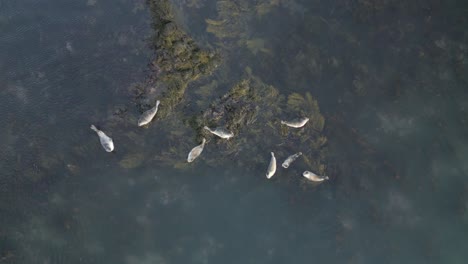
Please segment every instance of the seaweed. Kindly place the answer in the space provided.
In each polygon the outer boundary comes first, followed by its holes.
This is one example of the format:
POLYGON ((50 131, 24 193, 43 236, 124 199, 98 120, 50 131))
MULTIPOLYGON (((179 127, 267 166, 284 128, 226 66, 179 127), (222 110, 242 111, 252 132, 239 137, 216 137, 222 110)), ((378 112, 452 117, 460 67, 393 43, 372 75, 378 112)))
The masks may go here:
POLYGON ((205 20, 207 24, 207 32, 211 33, 218 38, 223 39, 234 39, 239 37, 243 34, 243 30, 246 25, 241 25, 242 21, 238 18, 241 12, 234 2, 231 3, 226 1, 221 1, 223 2, 218 2, 217 6, 218 10, 228 9, 233 11, 229 12, 221 12, 219 13, 227 17, 218 19, 220 20, 207 19, 205 20))
POLYGON ((123 168, 128 169, 132 169, 141 166, 143 162, 145 157, 143 153, 132 153, 125 155, 123 159, 119 162, 119 165, 123 168))
POLYGON ((238 164, 249 167, 262 166, 266 163, 264 154, 274 150, 278 157, 285 158, 293 151, 304 150, 306 159, 315 161, 307 163, 309 169, 313 169, 320 173, 324 173, 327 156, 326 146, 327 138, 322 133, 324 125, 324 118, 321 114, 316 100, 308 92, 305 97, 298 94, 293 94, 286 99, 274 86, 266 84, 258 77, 252 74, 252 70, 247 68, 243 78, 233 85, 230 90, 218 99, 212 102, 208 108, 200 114, 192 118, 191 125, 197 134, 197 138, 206 137, 208 141, 203 157, 206 163, 213 165, 220 165, 235 156, 238 164), (311 122, 303 129, 282 134, 283 126, 281 126, 278 118, 289 112, 295 113, 299 112, 311 118, 311 122), (206 125, 211 126, 223 126, 234 133, 234 138, 226 141, 212 135, 201 128, 206 125), (213 141, 217 148, 210 153, 208 149, 212 148, 213 141))
MULTIPOLYGON (((228 81, 217 78, 207 79, 198 87, 189 85, 198 79, 211 75, 222 61, 218 51, 203 49, 175 22, 173 6, 166 0, 148 0, 152 14, 155 33, 151 41, 155 56, 150 65, 151 73, 146 82, 132 85, 129 89, 133 102, 140 113, 153 106, 156 99, 161 101, 160 107, 153 124, 142 128, 138 133, 134 131, 137 118, 132 112, 129 105, 118 105, 109 111, 109 118, 103 129, 119 136, 115 141, 130 141, 133 145, 117 146, 119 165, 126 169, 134 169, 155 160, 161 166, 169 166, 183 170, 191 168, 186 162, 186 156, 195 143, 200 142, 203 137, 207 139, 206 149, 197 161, 212 165, 225 164, 226 160, 236 156, 238 161, 236 165, 262 166, 266 163, 265 154, 274 150, 280 159, 289 155, 293 151, 303 151, 307 168, 323 175, 327 158, 327 138, 323 133, 325 120, 319 109, 317 102, 310 93, 303 94, 295 93, 286 96, 281 94, 277 88, 264 82, 261 78, 253 74, 253 70, 247 66, 241 78, 235 77, 228 81), (292 130, 280 125, 280 118, 301 114, 310 118, 310 122, 304 129, 292 130), (234 133, 235 137, 230 140, 222 140, 203 130, 204 126, 216 127, 223 126, 234 133), (180 107, 180 103, 187 98, 187 87, 193 88, 193 93, 198 99, 188 101, 193 111, 186 112, 187 107, 180 107), (219 92, 224 86, 231 87, 227 92, 219 92), (147 145, 154 145, 158 148, 146 149, 147 145)), ((266 15, 271 9, 280 5, 280 1, 261 1, 256 4, 258 8, 251 10, 249 1, 218 1, 217 6, 219 18, 215 20, 207 19, 208 28, 220 38, 227 38, 233 40, 232 44, 245 46, 252 53, 272 54, 265 39, 248 36, 249 20, 261 14, 266 15), (221 33, 229 30, 229 36, 221 33)), ((97 142, 87 142, 75 147, 75 155, 84 157, 97 142)), ((71 174, 78 170, 74 167, 67 167, 71 174)), ((75 164, 68 160, 66 164, 75 164)))
POLYGON ((222 0, 217 2, 216 7, 219 16, 215 19, 206 19, 205 21, 207 25, 206 31, 216 36, 219 40, 217 43, 220 47, 226 48, 239 47, 239 46, 248 48, 255 53, 259 51, 270 53, 270 52, 265 46, 265 41, 261 38, 252 37, 251 26, 256 20, 266 15, 279 6, 279 0, 262 0, 254 2, 245 0, 226 1, 222 0))
POLYGON ((137 106, 141 112, 147 109, 151 106, 151 102, 156 100, 156 96, 161 102, 161 107, 156 118, 162 119, 168 116, 184 98, 185 92, 190 82, 197 80, 202 76, 206 76, 212 73, 217 66, 219 58, 216 52, 202 49, 175 21, 174 14, 170 1, 166 0, 148 0, 154 23, 155 34, 153 38, 152 45, 155 51, 155 58, 152 63, 154 72, 153 76, 145 87, 135 87, 134 93, 137 106), (158 92, 154 93, 150 89, 157 87, 158 92))
POLYGON ((245 46, 255 55, 260 52, 270 54, 272 53, 270 49, 266 48, 266 43, 264 39, 260 38, 255 38, 253 39, 245 40, 245 46))
POLYGON ((317 100, 315 100, 309 92, 306 92, 305 96, 303 96, 298 93, 293 93, 288 96, 287 105, 290 110, 297 113, 301 116, 305 116, 309 118, 310 125, 318 132, 322 132, 325 124, 325 119, 320 113, 320 111, 317 100))

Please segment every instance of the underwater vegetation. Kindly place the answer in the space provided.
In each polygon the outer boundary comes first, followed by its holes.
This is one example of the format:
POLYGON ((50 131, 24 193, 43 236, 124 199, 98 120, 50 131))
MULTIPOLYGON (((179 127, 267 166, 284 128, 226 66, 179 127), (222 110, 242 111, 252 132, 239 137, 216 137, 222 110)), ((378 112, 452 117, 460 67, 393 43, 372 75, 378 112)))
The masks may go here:
MULTIPOLYGON (((438 7, 435 0, 424 3, 407 3, 403 1, 379 0, 340 1, 335 10, 337 15, 321 17, 311 12, 304 18, 296 18, 309 30, 299 34, 293 31, 288 41, 278 41, 255 29, 278 15, 276 11, 293 10, 299 1, 271 0, 250 1, 246 0, 216 1, 216 15, 205 19, 207 33, 215 37, 219 50, 204 48, 175 21, 173 1, 147 0, 151 12, 154 32, 150 44, 154 52, 154 57, 150 64, 150 75, 146 81, 129 86, 132 102, 115 106, 101 125, 121 142, 130 141, 134 146, 117 146, 119 167, 132 169, 155 162, 183 169, 188 168, 184 161, 189 150, 205 136, 208 140, 206 149, 199 159, 211 165, 221 164, 232 156, 237 157, 238 165, 265 166, 269 152, 274 150, 279 160, 297 151, 305 152, 302 161, 318 174, 326 174, 328 149, 327 145, 331 139, 324 133, 325 117, 320 111, 314 89, 307 88, 325 79, 342 91, 344 107, 352 107, 352 101, 368 102, 378 95, 391 95, 395 101, 405 94, 404 84, 410 83, 431 93, 450 92, 450 86, 444 90, 438 89, 445 83, 455 84, 455 78, 467 82, 468 49, 461 36, 458 40, 442 33, 430 35, 427 42, 417 41, 419 21, 398 22, 391 20, 384 23, 379 17, 387 17, 395 10, 416 15, 420 4, 424 15, 429 9, 438 7), (139 131, 134 128, 139 114, 153 106, 156 100, 161 100, 161 107, 153 123, 139 131), (299 89, 281 93, 280 84, 271 82, 266 71, 272 65, 284 65, 284 84, 299 89), (212 127, 223 126, 234 132, 235 138, 227 143, 200 129, 205 125, 212 127), (370 43, 371 47, 379 46, 382 36, 389 51, 383 54, 386 64, 376 66, 370 55, 366 55, 370 43), (305 115, 311 119, 304 129, 294 130, 279 124, 279 119, 287 119, 305 115), (417 59, 414 65, 419 71, 403 72, 394 67, 398 62, 390 59, 398 55, 417 59), (225 78, 231 69, 221 73, 219 65, 228 63, 237 58, 245 71, 240 76, 225 78), (356 29, 352 30, 337 17, 347 11, 369 34, 361 35, 356 29), (311 41, 325 32, 333 39, 341 53, 328 47, 324 43, 311 41), (162 140, 155 149, 145 148, 149 144, 156 143, 162 140), (399 78, 390 82, 384 81, 393 75, 399 78), (196 100, 188 93, 189 87, 196 96, 196 100), (406 48, 402 47, 405 42, 413 43, 406 48), (188 111, 184 108, 190 104, 193 111, 188 111), (439 65, 428 69, 427 64, 439 65), (253 58, 262 58, 257 63, 253 58), (221 74, 212 78, 214 73, 221 74)), ((42 152, 47 141, 42 138, 24 136, 24 131, 39 129, 33 125, 20 129, 14 126, 1 132, 6 149, 2 165, 24 173, 28 183, 36 183, 46 178, 55 179, 51 173, 72 175, 81 169, 79 163, 70 160, 87 157, 89 153, 95 150, 96 142, 95 138, 72 147, 72 154, 42 152), (13 149, 24 139, 33 157, 18 156, 13 149)), ((358 162, 364 166, 375 167, 371 152, 365 152, 369 155, 358 162)), ((185 1, 190 6, 200 6, 205 1, 185 1)), ((434 26, 435 22, 428 20, 422 25, 434 26)), ((293 19, 293 15, 286 13, 287 17, 293 19)), ((462 29, 452 28, 456 33, 462 29)))
MULTIPOLYGON (((334 252, 350 252, 352 263, 370 262, 354 246, 363 242, 363 248, 376 241, 385 240, 381 247, 388 255, 399 256, 401 248, 414 249, 387 235, 392 232, 404 238, 410 229, 418 229, 431 215, 422 214, 425 204, 433 213, 438 213, 438 199, 443 212, 458 209, 449 217, 466 225, 468 221, 468 186, 462 174, 455 182, 449 178, 468 170, 462 163, 468 152, 463 137, 468 118, 468 105, 464 91, 454 95, 457 86, 468 84, 468 61, 467 32, 452 35, 444 30, 458 32, 457 26, 466 25, 466 18, 459 18, 460 24, 435 30, 437 18, 426 6, 437 1, 348 0, 329 1, 257 0, 218 1, 205 21, 208 36, 215 40, 217 49, 210 48, 175 19, 173 1, 198 9, 209 4, 207 0, 149 1, 155 31, 149 43, 154 52, 148 78, 129 87, 123 99, 108 110, 94 109, 80 116, 84 133, 55 137, 31 136, 30 131, 39 131, 46 135, 56 135, 57 127, 46 129, 47 118, 21 124, 13 114, 8 119, 8 126, 0 131, 2 147, 0 166, 15 175, 2 175, 0 207, 0 219, 0 263, 28 263, 18 257, 23 255, 42 263, 105 263, 115 248, 124 249, 113 256, 116 260, 131 263, 169 262, 172 254, 179 256, 188 253, 192 243, 200 250, 191 258, 202 262, 233 241, 224 242, 223 236, 197 235, 161 241, 161 245, 174 244, 173 252, 143 249, 137 242, 160 243, 150 228, 165 228, 162 217, 179 213, 177 207, 189 208, 202 217, 196 196, 184 175, 208 175, 202 179, 196 178, 203 190, 220 187, 207 180, 214 174, 223 185, 226 177, 215 170, 228 172, 234 167, 252 171, 229 176, 228 182, 235 177, 257 177, 263 179, 271 151, 276 154, 278 165, 288 156, 299 151, 305 153, 286 170, 279 167, 273 180, 293 187, 287 194, 295 204, 287 209, 296 209, 297 204, 307 204, 307 210, 301 210, 300 217, 307 215, 299 231, 310 237, 318 237, 320 244, 332 243, 334 252), (116 140, 116 153, 109 155, 102 150, 97 139, 87 127, 88 120, 94 122, 116 140), (311 184, 300 176, 304 170, 330 176, 333 182, 311 191, 311 184), (154 106, 155 100, 161 100, 161 107, 153 122, 142 128, 137 127, 137 119, 143 111, 154 106), (228 140, 221 139, 201 129, 205 126, 225 127, 236 135, 228 140), (437 131, 436 139, 416 138, 415 126, 424 122, 438 124, 420 128, 437 131), (360 129, 356 115, 364 108, 365 116, 377 116, 376 121, 368 131, 360 129), (192 164, 186 162, 187 153, 203 139, 207 139, 205 150, 192 164), (48 186, 61 178, 69 191, 64 197, 51 194, 48 186), (291 120, 301 116, 311 119, 303 128, 295 129, 281 124, 279 120, 291 120), (132 215, 134 203, 126 204, 127 194, 153 197, 137 200, 137 215, 132 215), (391 150, 416 149, 414 157, 390 151, 380 144, 392 144, 391 150), (27 218, 28 225, 19 233, 11 219, 27 218), (168 177, 164 167, 180 169, 182 177, 168 177), (118 211, 125 215, 122 220, 113 222, 107 214, 118 211), (311 230, 324 230, 332 238, 311 235, 311 230), (50 198, 28 199, 30 190, 50 198), (330 10, 318 11, 319 2, 330 2, 330 10), (332 201, 336 206, 315 206, 314 201, 332 201), (324 218, 324 225, 312 225, 315 216, 324 218), (453 202, 449 194, 455 190, 463 194, 453 202), (389 19, 395 12, 403 12, 403 19, 389 19), (134 241, 135 252, 127 252, 128 241, 134 241), (431 168, 420 160, 435 157, 431 168), (86 183, 97 188, 91 192, 78 183, 86 183), (115 233, 117 223, 131 226, 115 233), (332 225, 337 219, 342 227, 336 233, 332 225), (444 107, 454 107, 448 121, 444 107), (392 101, 386 112, 380 104, 384 101, 392 101), (264 31, 269 22, 277 35, 264 31), (164 207, 166 214, 154 209, 154 204, 164 207), (147 189, 135 190, 139 180, 147 189), (377 240, 368 234, 369 229, 374 229, 377 240), (300 3, 308 6, 300 16, 300 3), (449 161, 454 157, 459 160, 460 166, 449 161), (446 100, 447 105, 440 108, 440 100, 446 100), (76 204, 64 202, 75 198, 76 204), (417 164, 405 168, 406 162, 417 164), (151 211, 157 212, 152 222, 151 211), (302 192, 296 187, 300 180, 302 192), (454 123, 465 125, 450 127, 454 123)), ((423 229, 423 239, 427 238, 434 253, 443 245, 454 245, 451 236, 438 242, 431 229, 444 234, 445 228, 423 229)), ((266 240, 281 240, 281 233, 264 225, 266 240)), ((33 99, 27 89, 14 88, 24 103, 33 99)), ((236 185, 235 192, 245 192, 243 187, 236 185)))
POLYGON ((217 57, 215 52, 201 49, 190 36, 189 36, 175 23, 171 2, 166 0, 158 1, 148 1, 148 3, 152 14, 155 33, 153 38, 152 45, 155 52, 155 60, 151 63, 153 67, 154 73, 153 79, 149 80, 145 88, 139 87, 133 91, 135 95, 137 106, 141 109, 149 108, 156 96, 161 102, 162 106, 158 114, 158 118, 164 118, 178 105, 183 98, 187 87, 189 83, 203 76, 209 75, 217 66, 217 57))
MULTIPOLYGON (((265 162, 264 154, 276 149, 280 158, 287 157, 299 147, 304 153, 303 159, 309 168, 323 175, 326 168, 326 136, 322 135, 325 120, 321 114, 317 102, 310 93, 303 94, 293 93, 287 96, 281 95, 278 89, 265 83, 258 77, 253 75, 251 67, 246 67, 245 72, 240 79, 219 80, 208 78, 222 61, 217 52, 201 49, 191 37, 175 23, 172 7, 169 1, 148 1, 153 17, 155 33, 152 44, 155 52, 155 58, 151 65, 152 73, 145 83, 132 86, 130 90, 134 98, 133 102, 141 112, 151 107, 155 100, 161 100, 161 105, 154 122, 158 129, 146 129, 143 135, 150 140, 138 140, 138 133, 125 129, 127 137, 142 147, 152 141, 151 138, 166 139, 158 144, 158 150, 143 151, 139 154, 128 154, 120 159, 120 165, 124 168, 136 168, 147 162, 155 161, 159 164, 171 166, 181 169, 189 169, 185 157, 194 144, 200 142, 204 136, 207 140, 207 145, 200 159, 211 165, 220 165, 233 156, 238 160, 235 165, 263 166, 265 162), (294 131, 280 124, 280 118, 293 118, 297 116, 308 116, 312 122, 304 128, 294 131), (204 125, 212 127, 222 126, 233 132, 236 136, 232 140, 224 141, 217 139, 203 129, 204 125), (190 86, 199 99, 194 103, 200 107, 209 106, 198 114, 189 113, 179 104, 183 101, 190 103, 192 98, 187 97, 186 89, 190 86), (233 85, 226 93, 219 89, 227 85, 233 85), (203 81, 191 84, 203 77, 203 81), (203 103, 208 100, 214 100, 210 103, 203 103)), ((243 15, 249 10, 248 1, 218 1, 217 6, 221 16, 243 15)), ((259 52, 267 53, 263 39, 247 39, 244 44, 254 53, 259 52)), ((129 119, 136 120, 128 115, 127 111, 118 110, 120 127, 129 119)), ((228 26, 230 25, 207 20, 208 25, 228 26)), ((238 31, 230 32, 234 36, 248 28, 247 24, 238 31)), ((268 1, 262 5, 278 5, 268 1)), ((238 24, 230 26, 239 28, 238 24)), ((229 58, 222 55, 223 60, 229 58)))
MULTIPOLYGON (((154 54, 153 60, 149 64, 149 76, 142 82, 134 83, 128 87, 126 96, 130 97, 128 101, 114 106, 106 115, 92 115, 90 120, 114 139, 116 146, 116 157, 121 168, 132 169, 139 167, 154 161, 155 153, 161 153, 165 147, 170 151, 176 151, 167 141, 163 140, 168 135, 180 135, 184 133, 183 123, 179 122, 178 106, 184 99, 186 95, 186 90, 189 84, 203 77, 209 76, 218 65, 219 57, 215 51, 201 48, 175 21, 171 1, 147 1, 147 5, 150 11, 153 22, 153 34, 149 42, 154 54), (155 106, 156 100, 160 100, 161 104, 153 122, 139 129, 135 127, 140 114, 155 106), (158 148, 148 148, 149 143, 158 144, 158 148), (131 144, 121 144, 121 142, 131 142, 131 144)), ((91 138, 73 147, 73 156, 84 159, 89 157, 89 153, 95 151, 95 138, 91 138)), ((74 163, 70 163, 69 170, 75 171, 79 169, 74 163)))
MULTIPOLYGON (((154 52, 154 57, 150 64, 151 73, 146 81, 129 86, 133 102, 115 106, 102 126, 115 135, 119 135, 119 142, 130 140, 135 146, 119 148, 118 163, 122 168, 133 169, 157 160, 167 165, 185 168, 184 159, 188 150, 204 136, 208 139, 206 151, 200 157, 210 164, 221 164, 223 159, 209 154, 210 144, 215 143, 216 151, 245 158, 245 162, 259 165, 266 162, 265 154, 279 145, 288 150, 278 150, 279 157, 296 152, 293 148, 307 146, 303 160, 319 174, 325 174, 328 137, 324 135, 325 117, 320 113, 317 98, 313 96, 314 90, 307 91, 311 79, 319 81, 328 77, 327 73, 333 72, 333 84, 342 88, 345 94, 349 92, 365 101, 373 95, 382 93, 391 94, 397 99, 402 93, 400 82, 408 82, 409 76, 402 74, 399 81, 388 85, 383 82, 387 75, 399 73, 384 64, 380 69, 372 66, 374 62, 365 56, 356 58, 350 53, 335 54, 333 50, 324 48, 323 43, 308 41, 311 36, 316 37, 325 31, 341 45, 361 55, 368 48, 361 45, 363 36, 349 29, 335 17, 323 17, 310 13, 302 19, 303 26, 311 29, 301 35, 293 31, 289 40, 280 42, 285 47, 277 53, 278 40, 270 39, 254 27, 262 26, 281 11, 291 11, 286 16, 293 17, 299 6, 299 1, 285 0, 256 0, 216 1, 216 16, 205 19, 207 32, 216 38, 219 50, 206 49, 191 37, 176 20, 172 0, 148 0, 147 4, 151 12, 154 32, 150 44, 154 52), (246 72, 237 79, 228 80, 211 78, 221 64, 229 64, 226 60, 237 59, 240 53, 240 63, 246 72), (296 91, 280 92, 279 84, 270 85, 269 75, 263 72, 272 65, 285 65, 285 85, 300 88, 296 91), (139 114, 153 106, 156 100, 161 100, 161 106, 153 124, 142 131, 135 131, 134 126, 139 114), (214 137, 201 129, 205 124, 211 127, 224 126, 235 133, 236 137, 232 142, 225 142, 214 137), (293 118, 297 116, 308 116, 310 121, 304 129, 295 130, 279 125, 279 118, 293 118), (148 150, 145 146, 162 138, 167 140, 158 145, 158 150, 148 150), (188 104, 201 114, 193 114, 184 109, 188 104), (187 93, 188 87, 197 95, 196 101, 187 93), (263 60, 251 61, 258 56, 263 60), (247 52, 251 57, 244 58, 247 52)), ((342 1, 336 5, 336 14, 348 12, 358 21, 377 21, 376 25, 367 25, 371 30, 367 39, 374 41, 384 34, 392 37, 390 54, 416 52, 422 61, 445 64, 456 61, 453 73, 440 67, 438 72, 426 72, 447 80, 456 76, 466 80, 468 49, 461 42, 442 36, 434 40, 432 45, 411 47, 410 51, 405 51, 398 46, 402 40, 411 39, 415 26, 410 23, 383 25, 377 15, 388 15, 393 9, 402 10, 408 8, 408 14, 417 5, 390 0, 342 1)), ((32 182, 40 180, 51 171, 63 171, 72 175, 81 168, 62 154, 48 153, 39 153, 40 146, 34 142, 40 139, 30 138, 29 142, 38 158, 34 160, 26 160, 11 153, 10 159, 16 159, 19 167, 28 167, 24 170, 32 182)), ((89 152, 94 150, 95 138, 73 147, 72 157, 86 157, 89 152)), ((206 1, 184 1, 188 6, 197 8, 204 5, 206 1)), ((438 89, 429 84, 426 89, 438 89)))
POLYGON ((286 1, 274 0, 248 1, 249 0, 237 0, 235 1, 217 1, 216 8, 218 15, 216 19, 207 18, 205 21, 207 25, 206 31, 217 37, 218 41, 216 44, 222 48, 245 47, 255 54, 259 52, 271 53, 271 51, 266 44, 268 44, 265 39, 254 36, 254 33, 251 29, 256 20, 269 14, 273 9, 278 7, 280 3, 286 1))
POLYGON ((158 163, 182 169, 188 169, 191 165, 186 163, 184 158, 195 142, 200 142, 202 138, 206 138, 207 142, 203 153, 198 159, 211 166, 244 166, 248 168, 260 168, 268 163, 264 154, 274 150, 280 159, 286 158, 295 151, 303 150, 304 154, 302 158, 306 167, 321 173, 325 173, 327 154, 327 137, 322 133, 324 126, 324 118, 321 114, 316 100, 309 94, 303 95, 296 93, 290 95, 291 100, 287 100, 275 87, 264 83, 257 77, 247 70, 243 78, 236 83, 223 95, 209 104, 208 108, 200 113, 187 117, 182 113, 173 113, 172 116, 179 116, 180 120, 160 120, 161 129, 167 138, 168 145, 161 147, 161 152, 155 155, 155 159, 158 163), (309 117, 311 122, 303 128, 298 130, 288 128, 280 124, 280 117, 291 118, 297 115, 303 115, 309 117), (220 139, 203 129, 204 125, 211 127, 223 127, 234 133, 234 138, 227 140, 220 139), (227 165, 232 158, 236 159, 235 163, 227 165))
POLYGON ((237 165, 255 168, 265 166, 269 152, 274 151, 281 160, 296 151, 301 151, 305 153, 303 159, 308 166, 320 173, 325 173, 327 152, 326 147, 327 139, 322 133, 324 126, 324 118, 321 114, 316 100, 308 93, 304 96, 295 92, 287 98, 280 94, 278 89, 265 83, 258 77, 252 74, 248 67, 243 78, 233 85, 230 90, 218 99, 211 103, 207 109, 190 121, 192 125, 198 132, 198 138, 204 137, 208 138, 207 149, 212 148, 212 144, 216 145, 214 155, 206 154, 205 162, 212 165, 221 164, 235 156, 237 165), (280 117, 291 118, 302 115, 310 118, 311 123, 298 130, 288 128, 280 124, 280 117), (227 141, 218 139, 201 128, 205 125, 212 126, 222 126, 235 134, 234 138, 227 141))
POLYGON ((247 16, 250 12, 254 12, 249 6, 248 1, 218 1, 216 5, 218 13, 218 19, 206 19, 207 27, 207 31, 213 34, 217 37, 221 39, 230 39, 234 40, 239 38, 246 37, 248 32, 247 31, 251 17, 247 16))

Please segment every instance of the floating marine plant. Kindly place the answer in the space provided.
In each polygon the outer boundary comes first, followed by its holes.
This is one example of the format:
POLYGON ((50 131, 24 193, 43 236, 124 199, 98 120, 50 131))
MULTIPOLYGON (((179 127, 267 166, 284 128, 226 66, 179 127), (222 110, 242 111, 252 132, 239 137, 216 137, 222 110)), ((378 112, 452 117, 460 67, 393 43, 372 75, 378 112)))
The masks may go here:
POLYGON ((264 39, 258 38, 253 39, 245 40, 245 46, 255 55, 260 52, 271 54, 271 50, 266 47, 266 44, 264 39))
POLYGON ((123 159, 119 161, 119 165, 123 168, 130 169, 138 167, 142 164, 145 158, 145 155, 142 153, 132 153, 125 155, 123 159))
MULTIPOLYGON (((133 141, 133 147, 122 146, 122 152, 119 156, 120 167, 131 169, 153 162, 163 166, 172 166, 179 169, 187 169, 195 165, 187 163, 187 154, 206 137, 206 145, 202 155, 193 163, 202 162, 212 165, 224 164, 235 156, 235 166, 265 166, 269 153, 274 151, 279 160, 283 160, 290 155, 299 151, 303 152, 302 163, 296 162, 288 171, 300 174, 304 170, 311 170, 320 174, 325 174, 327 154, 326 148, 327 138, 322 134, 324 119, 320 112, 317 102, 310 94, 292 94, 287 97, 280 94, 278 89, 265 83, 258 77, 252 74, 252 70, 248 66, 241 80, 209 80, 199 87, 193 89, 193 102, 189 99, 191 111, 178 105, 187 96, 186 89, 190 83, 201 77, 210 75, 220 62, 215 52, 201 49, 175 22, 170 2, 166 0, 149 0, 154 20, 155 35, 152 42, 155 52, 155 58, 151 64, 153 72, 147 83, 131 86, 134 102, 141 113, 154 105, 156 100, 160 100, 160 107, 153 123, 149 124, 149 129, 141 128, 138 133, 133 131, 137 126, 137 118, 132 118, 126 107, 119 107, 107 124, 122 141, 133 141), (308 125, 296 130, 285 130, 280 123, 280 118, 287 118, 299 115, 310 118, 308 125), (205 125, 211 128, 222 127, 235 134, 231 139, 221 139, 204 130, 205 125), (228 83, 233 86, 223 95, 217 98, 218 91, 228 83), (158 146, 153 149, 146 146, 158 146), (125 124, 132 122, 130 126, 125 124)), ((218 1, 219 20, 207 21, 214 33, 220 38, 229 38, 234 37, 239 44, 244 45, 254 53, 270 53, 264 40, 259 38, 251 38, 246 32, 249 20, 260 13, 266 14, 267 7, 250 10, 251 2, 241 1, 218 1), (223 35, 224 30, 228 30, 231 35, 223 35)), ((274 1, 259 1, 265 3, 276 5, 274 1)))
POLYGON ((222 47, 227 48, 237 46, 241 46, 246 47, 254 53, 261 52, 265 52, 269 53, 271 51, 264 46, 266 44, 264 39, 252 37, 251 26, 257 19, 269 13, 275 8, 279 7, 279 0, 265 0, 255 1, 241 0, 227 1, 223 0, 217 2, 216 7, 219 16, 215 19, 206 19, 207 27, 207 32, 214 34, 220 40, 217 44, 222 47))
POLYGON ((299 87, 304 86, 310 83, 311 78, 316 79, 322 78, 325 57, 322 49, 318 46, 312 43, 297 44, 300 43, 305 42, 301 36, 292 36, 290 40, 284 43, 284 48, 280 51, 281 53, 279 56, 281 64, 285 65, 286 77, 287 83, 295 87, 299 87), (297 48, 298 45, 302 45, 300 49, 297 48))
POLYGON ((320 110, 317 102, 312 96, 309 92, 306 92, 305 97, 297 93, 293 93, 288 96, 287 107, 290 111, 295 112, 299 115, 304 116, 309 118, 309 124, 308 125, 318 132, 321 133, 324 127, 325 121, 324 117, 320 114, 320 110))
POLYGON ((140 111, 147 110, 156 98, 161 101, 161 107, 156 118, 160 119, 166 117, 180 102, 183 98, 188 84, 204 75, 210 74, 215 68, 217 64, 217 57, 215 53, 211 51, 201 49, 190 36, 189 36, 175 23, 171 3, 167 0, 150 0, 149 5, 153 16, 155 33, 153 40, 153 47, 155 51, 155 59, 152 63, 154 70, 154 76, 142 90, 141 86, 133 87, 139 91, 134 92, 135 96, 135 100, 140 111))
MULTIPOLYGON (((154 35, 150 42, 154 52, 154 58, 150 65, 151 73, 145 82, 132 85, 129 89, 132 101, 138 111, 133 112, 130 104, 119 105, 110 110, 104 123, 102 117, 96 118, 96 124, 102 127, 116 136, 116 148, 120 166, 129 169, 139 167, 155 160, 171 161, 172 166, 180 158, 174 159, 174 155, 164 155, 164 151, 168 151, 173 154, 178 153, 182 157, 188 155, 183 148, 187 146, 193 146, 193 131, 183 123, 181 111, 175 111, 185 95, 186 89, 191 82, 208 75, 217 67, 219 60, 217 55, 214 51, 202 49, 176 22, 172 4, 170 0, 148 0, 147 3, 150 8, 153 21, 154 35), (137 128, 138 119, 143 112, 155 106, 156 100, 160 100, 159 109, 152 123, 148 124, 147 128, 157 127, 158 129, 137 128), (169 115, 177 120, 166 120, 169 115), (157 148, 148 148, 152 145, 157 145, 157 148), (121 144, 121 142, 131 142, 131 144, 121 144), (181 136, 185 140, 180 140, 181 136)), ((86 157, 96 149, 95 138, 90 136, 88 141, 82 142, 73 147, 73 157, 81 158, 86 157)), ((68 160, 62 164, 73 163, 73 161, 68 160)), ((49 160, 46 164, 52 164, 49 160)))
POLYGON ((215 126, 223 124, 229 130, 235 133, 239 133, 241 128, 254 124, 259 117, 268 120, 272 120, 276 114, 281 111, 278 104, 280 99, 279 93, 277 89, 262 82, 256 77, 251 76, 240 81, 231 88, 229 92, 211 104, 209 109, 205 110, 201 117, 201 122, 211 126, 215 126), (261 116, 258 115, 262 108, 267 111, 261 116))
POLYGON ((254 12, 247 1, 239 0, 241 1, 217 1, 216 7, 218 12, 218 16, 217 20, 210 19, 206 19, 207 27, 207 32, 214 34, 217 38, 222 39, 234 39, 243 38, 247 37, 247 30, 251 21, 253 12, 254 12))
POLYGON ((274 86, 263 83, 261 79, 251 74, 251 70, 247 70, 246 76, 235 84, 227 93, 216 100, 201 114, 192 118, 190 122, 191 126, 198 133, 197 138, 207 138, 208 142, 203 157, 208 164, 219 165, 234 157, 238 165, 255 166, 261 166, 266 164, 265 155, 272 151, 281 159, 285 158, 295 151, 303 151, 308 168, 313 169, 320 173, 325 172, 326 148, 327 139, 322 133, 325 118, 320 114, 317 102, 308 94, 304 97, 298 94, 291 95, 287 101, 274 86), (300 113, 314 121, 299 131, 282 136, 279 117, 290 113, 295 114, 300 113), (212 127, 223 127, 234 133, 234 137, 228 140, 221 139, 208 133, 202 128, 206 125, 212 127))

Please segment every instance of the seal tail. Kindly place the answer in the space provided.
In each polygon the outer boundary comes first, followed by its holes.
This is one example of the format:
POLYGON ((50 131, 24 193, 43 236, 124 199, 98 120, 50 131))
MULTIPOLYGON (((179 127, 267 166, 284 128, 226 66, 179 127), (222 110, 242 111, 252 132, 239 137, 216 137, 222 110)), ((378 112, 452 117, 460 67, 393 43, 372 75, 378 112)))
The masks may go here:
POLYGON ((91 125, 90 128, 97 133, 99 130, 93 125, 91 125))

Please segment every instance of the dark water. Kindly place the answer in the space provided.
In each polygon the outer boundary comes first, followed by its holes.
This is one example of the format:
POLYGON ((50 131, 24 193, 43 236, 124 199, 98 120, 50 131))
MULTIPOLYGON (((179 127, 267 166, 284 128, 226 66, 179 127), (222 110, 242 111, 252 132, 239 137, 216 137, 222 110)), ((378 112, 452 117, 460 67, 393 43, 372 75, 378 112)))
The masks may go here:
MULTIPOLYGON (((468 99, 468 5, 463 1, 286 1, 233 1, 246 7, 238 18, 240 35, 232 30, 232 38, 220 38, 207 31, 206 19, 219 20, 215 0, 173 0, 175 19, 202 48, 222 50, 225 60, 222 69, 190 85, 182 106, 186 111, 201 111, 190 102, 196 95, 197 87, 213 80, 228 82, 238 80, 247 66, 265 82, 278 88, 282 95, 308 92, 316 98, 325 117, 329 151, 327 172, 331 179, 321 184, 310 184, 296 174, 279 169, 270 182, 264 177, 269 155, 265 151, 265 167, 243 167, 237 157, 219 166, 211 166, 204 160, 216 156, 207 149, 189 169, 177 169, 153 161, 126 168, 120 162, 129 153, 144 153, 168 145, 164 138, 151 138, 148 130, 134 130, 134 141, 144 142, 146 150, 138 149, 123 135, 108 130, 116 145, 116 154, 105 153, 88 125, 95 124, 105 128, 118 109, 125 109, 135 120, 140 113, 134 108, 126 108, 131 100, 129 89, 152 74, 147 65, 154 57, 151 42, 153 17, 144 1, 79 0, 21 1, 0 0, 0 141, 0 263, 312 263, 464 263, 468 257, 468 180, 467 175, 468 139, 467 135, 468 99)), ((212 97, 222 96, 229 87, 219 87, 212 97)))

